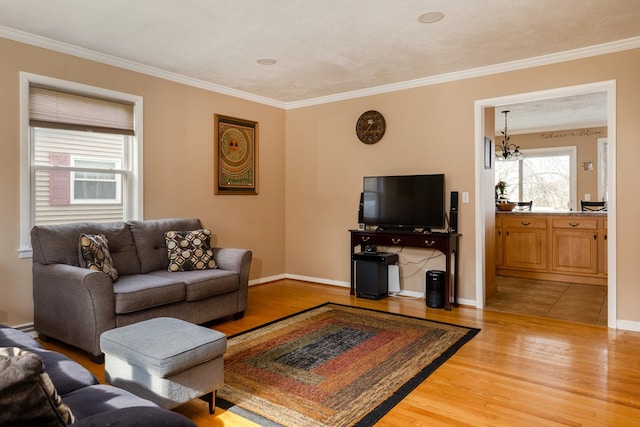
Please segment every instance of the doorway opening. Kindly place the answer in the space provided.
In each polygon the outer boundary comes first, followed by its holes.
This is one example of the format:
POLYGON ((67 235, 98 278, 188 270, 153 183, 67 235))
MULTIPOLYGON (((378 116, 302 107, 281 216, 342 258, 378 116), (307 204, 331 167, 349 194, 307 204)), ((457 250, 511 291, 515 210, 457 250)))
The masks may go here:
POLYGON ((616 231, 616 191, 615 186, 616 164, 615 160, 616 138, 615 102, 616 90, 615 81, 605 81, 590 84, 567 87, 543 91, 518 94, 475 101, 475 178, 477 199, 475 216, 476 220, 476 307, 483 309, 486 303, 487 279, 495 281, 495 274, 489 271, 492 267, 491 262, 487 262, 488 253, 493 254, 493 250, 487 252, 487 243, 494 243, 486 236, 491 233, 495 234, 495 219, 490 219, 495 215, 494 168, 487 169, 485 136, 494 134, 494 129, 485 129, 487 121, 485 115, 487 109, 492 112, 501 105, 517 104, 549 99, 602 92, 606 93, 607 101, 607 142, 604 154, 608 160, 606 177, 608 200, 608 238, 607 243, 608 265, 613 267, 608 269, 607 286, 607 327, 616 328, 617 319, 616 304, 616 255, 615 251, 616 231))

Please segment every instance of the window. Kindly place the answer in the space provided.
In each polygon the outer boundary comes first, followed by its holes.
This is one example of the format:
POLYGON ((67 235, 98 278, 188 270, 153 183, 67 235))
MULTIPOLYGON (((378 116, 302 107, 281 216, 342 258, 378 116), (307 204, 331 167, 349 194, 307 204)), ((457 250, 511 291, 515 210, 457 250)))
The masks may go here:
POLYGON ((30 230, 35 225, 57 224, 75 222, 105 222, 124 221, 142 217, 141 152, 140 124, 142 101, 139 97, 24 73, 21 73, 21 119, 23 128, 21 159, 21 256, 30 256, 30 230))
POLYGON ((71 186, 71 203, 121 204, 121 191, 122 173, 110 172, 120 168, 121 159, 84 159, 72 158, 73 167, 85 169, 72 171, 71 186))
POLYGON ((503 181, 507 183, 507 193, 510 201, 533 201, 533 210, 561 211, 576 210, 576 147, 555 147, 555 148, 522 150, 525 157, 520 161, 496 161, 496 182, 503 181))

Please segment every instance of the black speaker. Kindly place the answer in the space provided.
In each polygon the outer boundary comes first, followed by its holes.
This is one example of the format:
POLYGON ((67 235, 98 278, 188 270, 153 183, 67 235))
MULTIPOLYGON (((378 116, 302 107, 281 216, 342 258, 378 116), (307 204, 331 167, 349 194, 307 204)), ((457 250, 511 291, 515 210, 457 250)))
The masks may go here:
POLYGON ((450 232, 456 233, 458 229, 458 191, 452 191, 450 198, 450 207, 449 224, 450 232))
POLYGON ((458 210, 458 193, 457 191, 453 191, 451 192, 450 203, 450 209, 452 212, 455 211, 457 212, 458 210))
POLYGON ((359 208, 358 215, 358 222, 359 224, 363 223, 363 219, 364 199, 364 193, 361 193, 360 196, 359 208))
POLYGON ((457 233, 458 229, 458 212, 456 211, 451 211, 450 214, 449 220, 450 232, 453 233, 457 233))

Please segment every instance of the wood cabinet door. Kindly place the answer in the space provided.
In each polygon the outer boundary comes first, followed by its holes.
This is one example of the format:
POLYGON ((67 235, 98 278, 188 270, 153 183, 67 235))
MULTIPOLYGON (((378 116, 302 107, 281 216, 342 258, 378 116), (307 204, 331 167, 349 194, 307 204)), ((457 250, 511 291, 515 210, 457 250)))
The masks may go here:
POLYGON ((510 227, 508 226, 504 228, 504 263, 506 268, 529 270, 546 270, 548 266, 547 235, 547 230, 536 228, 510 227))
POLYGON ((608 274, 608 223, 606 219, 602 220, 602 225, 599 230, 598 241, 598 249, 599 273, 606 275, 608 274))
POLYGON ((575 273, 598 274, 598 232, 595 230, 568 230, 554 229, 552 233, 552 271, 560 272, 575 273))
POLYGON ((502 227, 496 227, 495 248, 495 261, 496 267, 501 267, 504 263, 503 237, 503 231, 502 227))

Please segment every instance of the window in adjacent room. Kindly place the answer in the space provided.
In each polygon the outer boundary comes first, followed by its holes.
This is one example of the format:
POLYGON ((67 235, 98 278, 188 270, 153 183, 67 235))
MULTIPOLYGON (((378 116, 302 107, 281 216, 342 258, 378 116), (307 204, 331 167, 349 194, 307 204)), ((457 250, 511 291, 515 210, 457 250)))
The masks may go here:
POLYGON ((533 201, 533 210, 561 211, 576 210, 576 147, 555 147, 553 148, 523 150, 524 159, 517 161, 504 161, 496 162, 496 182, 503 181, 507 183, 507 193, 510 201, 533 201))
POLYGON ((57 224, 76 222, 105 222, 124 221, 141 217, 141 141, 139 133, 142 101, 139 97, 37 76, 25 74, 22 78, 23 101, 28 105, 21 113, 26 116, 23 142, 21 236, 21 253, 28 256, 30 252, 29 230, 35 225, 57 224))

